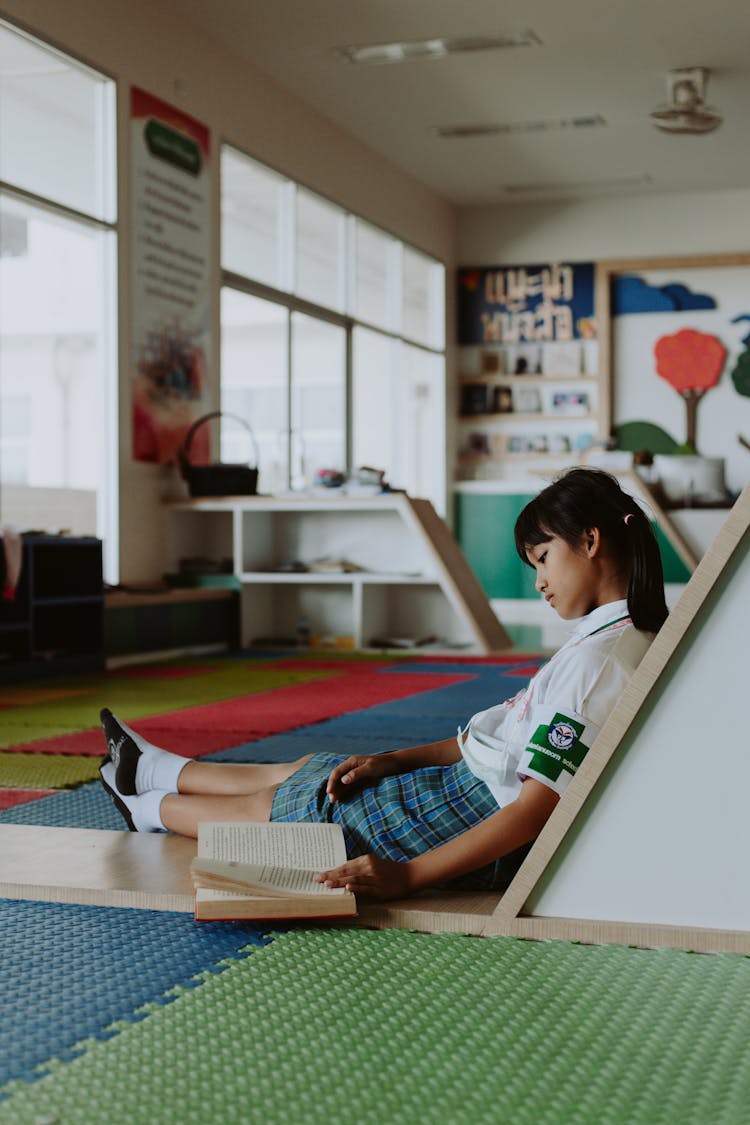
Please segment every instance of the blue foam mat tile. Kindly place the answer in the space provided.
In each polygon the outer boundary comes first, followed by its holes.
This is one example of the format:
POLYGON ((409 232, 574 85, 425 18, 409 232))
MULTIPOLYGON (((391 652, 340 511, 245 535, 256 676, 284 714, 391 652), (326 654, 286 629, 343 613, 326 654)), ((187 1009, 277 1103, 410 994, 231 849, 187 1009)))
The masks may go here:
POLYGON ((527 681, 519 678, 496 676, 492 678, 483 678, 477 682, 455 684, 409 697, 380 704, 377 709, 378 722, 381 716, 422 716, 432 718, 443 716, 451 719, 455 716, 468 718, 477 711, 483 710, 515 695, 517 691, 524 687, 527 681))
MULTIPOLYGON (((455 725, 452 719, 445 716, 434 717, 429 715, 391 715, 366 709, 317 724, 317 731, 321 738, 326 739, 333 736, 374 736, 388 738, 393 746, 413 745, 446 738, 455 732, 455 725)), ((458 710, 457 723, 464 714, 463 710, 458 710)))
POLYGON ((122 817, 99 781, 95 780, 81 785, 73 790, 65 790, 0 812, 0 823, 57 827, 87 828, 109 830, 125 830, 125 825, 122 817))
POLYGON ((390 736, 345 735, 324 737, 312 735, 301 737, 290 734, 277 736, 241 745, 204 756, 203 761, 221 762, 280 763, 293 761, 306 754, 321 752, 344 755, 355 754, 377 754, 398 748, 390 736))
POLYGON ((431 662, 420 660, 418 664, 410 665, 406 669, 402 666, 390 666, 379 670, 385 673, 402 672, 406 671, 418 673, 435 674, 456 674, 476 676, 481 677, 507 674, 513 670, 544 663, 549 657, 531 656, 525 659, 520 658, 514 663, 483 664, 467 662, 431 662))
POLYGON ((72 1059, 75 1045, 87 1039, 108 1037, 117 1021, 134 1022, 146 1013, 138 1011, 145 1005, 169 1003, 168 991, 178 987, 198 986, 205 974, 220 971, 232 959, 246 955, 271 940, 268 933, 249 923, 214 923, 197 925, 191 916, 168 912, 5 900, 0 898, 0 1089, 11 1080, 35 1081, 41 1076, 36 1069, 51 1059, 72 1059))

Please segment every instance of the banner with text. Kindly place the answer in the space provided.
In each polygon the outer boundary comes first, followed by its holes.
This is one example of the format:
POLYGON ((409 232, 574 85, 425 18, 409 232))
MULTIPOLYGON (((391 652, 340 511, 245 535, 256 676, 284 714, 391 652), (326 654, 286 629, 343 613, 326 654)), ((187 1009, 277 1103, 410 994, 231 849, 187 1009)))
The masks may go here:
MULTIPOLYGON (((207 411, 207 360, 210 350, 210 186, 210 135, 207 128, 179 110, 137 88, 131 88, 131 179, 133 394, 133 457, 137 460, 162 463, 174 461, 191 423, 207 411)), ((201 426, 191 447, 191 459, 200 463, 208 458, 208 429, 201 426)))
POLYGON ((552 263, 544 265, 504 266, 458 269, 458 343, 462 345, 483 344, 514 344, 552 342, 596 338, 596 326, 594 315, 594 263, 552 263))

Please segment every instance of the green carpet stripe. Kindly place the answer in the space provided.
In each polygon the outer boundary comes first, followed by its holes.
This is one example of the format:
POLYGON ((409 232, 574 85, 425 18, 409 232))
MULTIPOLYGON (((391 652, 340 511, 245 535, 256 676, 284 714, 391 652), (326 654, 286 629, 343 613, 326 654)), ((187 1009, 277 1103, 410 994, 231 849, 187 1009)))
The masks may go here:
POLYGON ((98 778, 99 758, 20 752, 0 753, 0 785, 5 788, 24 789, 61 789, 70 788, 98 778))
POLYGON ((701 956, 679 952, 414 934, 322 929, 289 931, 246 960, 231 963, 226 971, 178 994, 172 1004, 151 1009, 140 1023, 119 1025, 111 1040, 80 1044, 83 1053, 70 1063, 50 1063, 50 1073, 30 1087, 15 1085, 0 1109, 0 1121, 22 1125, 39 1119, 95 1125, 116 1120, 181 1125, 188 1122, 256 1123, 422 1123, 544 1125, 742 1125, 750 1120, 750 1074, 746 1053, 750 1034, 750 959, 731 955, 701 956))
POLYGON ((107 705, 126 721, 174 710, 268 691, 280 687, 328 679, 340 673, 313 668, 288 670, 237 661, 237 665, 228 661, 211 672, 193 678, 161 679, 155 667, 152 678, 128 678, 115 675, 88 677, 86 691, 46 701, 42 707, 37 703, 3 709, 0 713, 0 747, 12 746, 97 725, 100 707, 107 705))

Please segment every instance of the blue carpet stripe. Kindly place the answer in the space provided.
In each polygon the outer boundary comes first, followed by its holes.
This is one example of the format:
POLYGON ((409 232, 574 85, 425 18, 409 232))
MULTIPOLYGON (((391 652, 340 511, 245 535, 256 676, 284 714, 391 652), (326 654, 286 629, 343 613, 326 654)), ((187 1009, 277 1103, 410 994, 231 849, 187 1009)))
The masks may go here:
POLYGON ((89 828, 107 830, 121 830, 126 826, 100 782, 96 780, 82 785, 73 790, 67 790, 5 810, 0 815, 0 823, 62 827, 89 828))
POLYGON ((117 1030, 114 1024, 142 1019, 144 1005, 169 1003, 168 991, 178 986, 196 986, 204 974, 220 971, 228 959, 244 956, 270 940, 267 933, 250 924, 218 923, 197 926, 191 916, 164 912, 0 900, 0 1056, 0 1089, 13 1078, 31 1082, 40 1077, 35 1068, 54 1058, 64 1060, 74 1057, 73 1047, 84 1040, 105 1038, 117 1030))

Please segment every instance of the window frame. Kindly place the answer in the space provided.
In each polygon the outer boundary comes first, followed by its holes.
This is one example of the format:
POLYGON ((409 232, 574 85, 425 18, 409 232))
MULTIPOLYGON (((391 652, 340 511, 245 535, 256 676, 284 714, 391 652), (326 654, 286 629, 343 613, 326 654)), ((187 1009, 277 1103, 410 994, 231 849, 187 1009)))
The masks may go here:
MULTIPOLYGON (((223 225, 222 154, 227 150, 264 168, 273 176, 282 177, 285 183, 289 222, 281 221, 286 233, 281 248, 284 259, 281 276, 289 282, 289 289, 282 289, 226 268, 220 261, 219 276, 220 291, 226 288, 279 305, 287 311, 287 417, 291 418, 292 368, 291 326, 293 313, 300 313, 342 328, 345 332, 345 453, 347 470, 352 466, 353 422, 353 333, 356 328, 363 328, 385 339, 411 347, 443 361, 443 392, 447 384, 447 332, 446 327, 447 269, 444 263, 363 216, 358 215, 303 183, 296 180, 223 138, 219 143, 218 177, 219 221, 221 233, 219 243, 223 245, 223 225), (443 269, 442 346, 436 347, 403 332, 403 316, 399 316, 399 327, 386 327, 355 315, 356 293, 356 227, 358 221, 392 241, 400 263, 397 290, 388 291, 387 298, 390 307, 398 299, 403 312, 403 258, 406 249, 443 269), (297 241, 296 234, 296 194, 297 188, 340 210, 345 230, 343 282, 347 307, 343 313, 295 294, 297 241)), ((286 457, 289 488, 291 471, 292 435, 287 433, 286 457)), ((446 486, 444 466, 441 480, 435 480, 435 496, 444 495, 446 486)), ((218 389, 221 404, 221 358, 220 354, 218 389)))
POLYGON ((119 90, 117 76, 16 21, 0 14, 0 26, 58 56, 66 63, 108 83, 110 92, 112 135, 103 137, 106 147, 102 155, 109 158, 109 170, 99 187, 103 214, 110 213, 112 218, 101 217, 45 196, 0 177, 0 194, 71 224, 101 233, 106 236, 102 249, 103 268, 109 284, 104 303, 106 311, 102 324, 105 383, 103 390, 105 438, 104 475, 105 510, 97 515, 97 534, 101 536, 103 545, 103 564, 105 580, 113 584, 119 581, 120 506, 119 483, 119 410, 120 388, 119 339, 120 335, 119 314, 119 170, 118 163, 119 119, 119 90))

